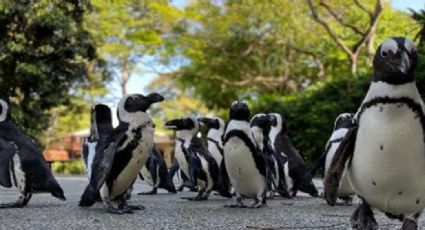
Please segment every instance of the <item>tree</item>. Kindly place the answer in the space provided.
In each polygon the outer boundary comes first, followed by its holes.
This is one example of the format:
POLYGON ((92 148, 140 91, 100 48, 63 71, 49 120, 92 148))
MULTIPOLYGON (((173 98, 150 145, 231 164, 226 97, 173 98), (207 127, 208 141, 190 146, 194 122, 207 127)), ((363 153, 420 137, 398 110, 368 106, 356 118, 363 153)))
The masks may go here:
POLYGON ((323 9, 327 13, 329 18, 334 21, 340 26, 353 32, 358 36, 357 40, 352 46, 346 41, 344 41, 343 35, 339 35, 334 29, 334 26, 320 16, 317 7, 313 2, 313 0, 307 0, 307 3, 311 12, 313 19, 323 27, 332 39, 347 55, 350 61, 350 68, 353 75, 357 74, 357 68, 359 55, 363 47, 367 47, 367 51, 371 57, 375 51, 374 44, 374 39, 378 24, 382 14, 384 5, 383 0, 376 0, 373 10, 369 9, 358 0, 352 0, 353 4, 349 5, 345 3, 337 9, 334 9, 326 0, 319 0, 319 7, 323 9), (369 16, 369 22, 365 29, 361 29, 360 23, 349 22, 343 15, 350 11, 362 11, 369 16), (354 5, 356 9, 352 9, 353 5, 354 5))
MULTIPOLYGON (((202 100, 210 109, 227 107, 233 100, 245 98, 254 100, 263 94, 293 94, 304 90, 318 82, 350 77, 345 73, 351 73, 353 69, 363 75, 369 73, 374 40, 379 42, 390 36, 398 35, 411 36, 409 29, 415 23, 404 13, 395 11, 387 4, 381 13, 378 6, 376 15, 372 12, 373 20, 351 0, 338 1, 334 0, 321 1, 329 10, 323 6, 318 9, 314 8, 326 25, 330 25, 336 36, 349 48, 358 47, 350 51, 353 55, 348 55, 332 37, 328 36, 322 25, 316 22, 312 16, 308 2, 300 2, 288 0, 253 1, 217 1, 203 0, 191 2, 184 10, 184 18, 176 29, 166 37, 165 43, 174 51, 167 54, 185 60, 179 70, 163 74, 170 79, 178 79, 180 86, 191 91, 197 98, 202 100), (351 69, 350 56, 355 56, 355 67, 351 69), (370 49, 365 49, 367 43, 370 49), (378 18, 381 26, 377 25, 378 18), (397 17, 397 23, 393 22, 397 17)), ((367 4, 365 10, 369 11, 374 8, 367 4)))
MULTIPOLYGON (((91 81, 87 67, 87 63, 92 63, 93 69, 101 69, 101 60, 97 57, 95 44, 89 33, 84 29, 82 23, 85 13, 89 7, 88 2, 67 0, 63 1, 52 1, 42 0, 38 1, 0 1, 0 96, 12 104, 14 117, 21 126, 32 135, 37 136, 49 125, 50 110, 58 106, 71 106, 71 98, 77 97, 79 89, 91 85, 91 81)), ((103 82, 105 75, 99 75, 98 82, 103 82)))
POLYGON ((174 24, 179 16, 179 10, 169 5, 167 0, 122 0, 118 1, 92 1, 94 9, 86 19, 86 25, 95 37, 101 53, 106 60, 109 67, 113 72, 120 85, 122 96, 127 94, 126 87, 134 72, 138 70, 137 67, 147 56, 154 55, 161 44, 163 40, 162 36, 172 29, 174 24))

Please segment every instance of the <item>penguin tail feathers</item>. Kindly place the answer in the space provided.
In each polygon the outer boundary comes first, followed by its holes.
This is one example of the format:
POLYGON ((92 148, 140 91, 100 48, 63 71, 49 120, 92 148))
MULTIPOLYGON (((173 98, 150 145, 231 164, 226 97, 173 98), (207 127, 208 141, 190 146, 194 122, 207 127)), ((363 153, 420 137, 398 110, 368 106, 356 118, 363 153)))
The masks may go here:
POLYGON ((80 207, 87 207, 91 206, 96 203, 96 201, 99 195, 99 192, 93 189, 92 186, 88 185, 84 191, 81 197, 79 204, 80 207))
POLYGON ((65 198, 63 190, 59 184, 53 176, 51 176, 50 180, 49 178, 47 184, 48 190, 51 194, 53 196, 63 201, 67 200, 66 199, 66 196, 65 198))

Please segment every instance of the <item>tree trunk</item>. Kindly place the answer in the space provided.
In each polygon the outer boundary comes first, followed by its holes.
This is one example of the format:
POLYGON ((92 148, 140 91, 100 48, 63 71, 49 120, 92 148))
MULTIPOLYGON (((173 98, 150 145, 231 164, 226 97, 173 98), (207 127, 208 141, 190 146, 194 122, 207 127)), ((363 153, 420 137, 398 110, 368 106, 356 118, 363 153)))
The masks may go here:
POLYGON ((122 65, 121 68, 121 73, 120 86, 121 88, 122 96, 126 96, 127 94, 127 92, 126 87, 128 82, 130 78, 130 74, 128 68, 126 60, 122 65))
POLYGON ((355 54, 350 55, 350 63, 351 71, 352 75, 356 75, 357 71, 357 63, 358 55, 357 53, 355 54))

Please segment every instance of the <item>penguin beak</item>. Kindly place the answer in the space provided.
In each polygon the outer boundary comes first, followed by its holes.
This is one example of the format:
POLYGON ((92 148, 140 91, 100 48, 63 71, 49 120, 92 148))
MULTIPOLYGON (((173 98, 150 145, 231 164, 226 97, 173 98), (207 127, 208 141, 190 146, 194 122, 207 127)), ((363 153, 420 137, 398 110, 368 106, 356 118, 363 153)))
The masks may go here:
POLYGON ((165 128, 167 129, 176 130, 177 128, 176 120, 170 120, 169 122, 168 120, 165 124, 165 128))
POLYGON ((197 120, 201 125, 205 125, 208 126, 210 119, 205 117, 201 117, 197 118, 197 120))
POLYGON ((152 104, 160 102, 164 100, 164 97, 161 95, 157 93, 152 93, 147 96, 148 101, 152 104))
POLYGON ((406 74, 409 70, 411 67, 411 63, 410 58, 406 51, 402 51, 401 54, 400 63, 398 68, 401 73, 406 74))

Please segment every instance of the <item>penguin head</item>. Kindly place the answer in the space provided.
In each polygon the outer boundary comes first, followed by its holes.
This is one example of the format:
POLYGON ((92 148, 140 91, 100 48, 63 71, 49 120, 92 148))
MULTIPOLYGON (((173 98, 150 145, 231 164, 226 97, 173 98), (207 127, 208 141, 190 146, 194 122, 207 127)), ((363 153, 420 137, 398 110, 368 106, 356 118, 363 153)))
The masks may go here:
POLYGON ((131 94, 124 97, 120 100, 118 107, 118 112, 117 110, 119 120, 125 122, 129 122, 140 115, 145 114, 147 110, 152 104, 160 102, 164 100, 164 97, 161 95, 156 93, 152 93, 146 96, 139 94, 131 94))
POLYGON ((230 108, 229 116, 231 120, 236 120, 249 121, 250 113, 250 111, 248 105, 244 102, 240 101, 237 101, 233 102, 230 108))
POLYGON ((285 133, 287 132, 287 122, 286 118, 282 115, 278 113, 272 113, 268 114, 271 116, 271 127, 272 129, 276 129, 280 132, 285 133))
POLYGON ((416 47, 412 41, 406 38, 400 37, 393 37, 385 40, 378 48, 373 59, 374 75, 373 82, 382 81, 393 85, 402 84, 414 81, 414 72, 416 68, 418 59, 418 51, 416 47))
POLYGON ((165 128, 170 129, 177 131, 187 131, 191 133, 196 134, 199 130, 199 124, 197 120, 195 118, 191 117, 183 117, 185 118, 181 118, 168 121, 165 124, 165 128))
POLYGON ((221 118, 217 117, 199 117, 197 119, 200 124, 200 125, 205 126, 209 129, 224 130, 225 124, 225 123, 221 118))
POLYGON ((336 130, 342 128, 349 128, 352 124, 352 120, 354 116, 354 114, 350 113, 344 113, 342 114, 341 114, 336 118, 334 126, 334 130, 336 130))
POLYGON ((254 115, 250 122, 250 124, 251 128, 256 127, 257 127, 260 129, 265 130, 270 128, 273 120, 274 120, 274 118, 268 114, 259 113, 259 114, 254 115))
POLYGON ((7 121, 11 119, 11 117, 8 103, 4 100, 0 99, 0 122, 7 121))

